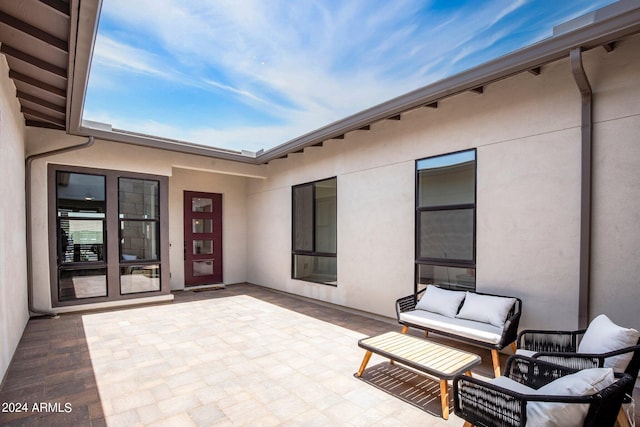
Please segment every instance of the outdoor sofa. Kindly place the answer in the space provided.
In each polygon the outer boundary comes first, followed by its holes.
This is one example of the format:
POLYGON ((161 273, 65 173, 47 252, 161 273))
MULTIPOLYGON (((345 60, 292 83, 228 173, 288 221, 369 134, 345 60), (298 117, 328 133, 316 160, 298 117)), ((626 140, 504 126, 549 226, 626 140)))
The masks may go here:
POLYGON ((522 301, 518 298, 475 292, 446 290, 429 284, 426 288, 414 294, 396 300, 397 321, 403 326, 402 332, 406 333, 409 328, 424 330, 426 334, 432 332, 490 349, 495 376, 500 376, 499 351, 511 344, 514 353, 522 307, 522 301))

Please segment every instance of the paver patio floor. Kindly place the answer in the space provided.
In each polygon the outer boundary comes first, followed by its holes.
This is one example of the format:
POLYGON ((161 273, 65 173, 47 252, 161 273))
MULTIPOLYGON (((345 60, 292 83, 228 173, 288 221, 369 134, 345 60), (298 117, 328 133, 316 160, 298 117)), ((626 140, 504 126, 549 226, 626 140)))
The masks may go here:
MULTIPOLYGON (((25 412, 0 413, 0 425, 14 425, 203 426, 207 425, 222 426, 354 426, 365 425, 416 426, 461 425, 462 421, 453 413, 447 422, 441 418, 438 394, 422 410, 393 395, 353 377, 365 352, 356 345, 359 338, 401 328, 394 322, 369 317, 252 285, 241 284, 206 292, 176 292, 174 303, 98 312, 62 315, 54 319, 33 319, 29 323, 0 392, 0 402, 27 403, 25 412)), ((489 351, 453 343, 482 355, 484 363, 472 372, 478 376, 491 376, 489 351)), ((374 355, 370 362, 371 369, 387 364, 384 359, 374 355)))

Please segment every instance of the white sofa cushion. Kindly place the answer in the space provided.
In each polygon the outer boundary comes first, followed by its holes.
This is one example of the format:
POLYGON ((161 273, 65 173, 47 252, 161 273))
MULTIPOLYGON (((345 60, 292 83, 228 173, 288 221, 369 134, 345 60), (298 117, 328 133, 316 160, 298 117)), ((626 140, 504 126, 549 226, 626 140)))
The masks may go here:
MULTIPOLYGON (((601 314, 591 321, 578 347, 578 353, 592 353, 597 354, 604 353, 632 346, 637 344, 640 334, 637 330, 629 328, 623 328, 614 323, 605 315, 601 314)), ((605 359, 604 366, 608 368, 612 368, 617 372, 624 372, 633 355, 633 351, 625 354, 605 359)))
POLYGON ((467 292, 464 303, 456 317, 491 324, 498 327, 502 327, 506 321, 506 317, 516 301, 515 298, 502 297, 483 295, 467 292))
MULTIPOLYGON (((562 377, 538 389, 534 394, 565 396, 584 396, 593 394, 614 383, 615 379, 611 368, 594 368, 581 370, 573 374, 562 377)), ((527 426, 556 427, 563 427, 582 426, 588 411, 589 404, 571 404, 552 402, 532 402, 527 403, 527 426)))
POLYGON ((484 342, 495 344, 499 342, 502 335, 503 327, 497 327, 490 324, 465 319, 444 317, 443 315, 422 310, 414 310, 400 313, 400 320, 406 322, 435 330, 441 331, 484 342))
POLYGON ((435 313, 438 313, 451 318, 455 317, 461 304, 465 297, 465 292, 459 291, 454 291, 442 289, 432 285, 428 285, 422 297, 418 302, 415 308, 435 313))

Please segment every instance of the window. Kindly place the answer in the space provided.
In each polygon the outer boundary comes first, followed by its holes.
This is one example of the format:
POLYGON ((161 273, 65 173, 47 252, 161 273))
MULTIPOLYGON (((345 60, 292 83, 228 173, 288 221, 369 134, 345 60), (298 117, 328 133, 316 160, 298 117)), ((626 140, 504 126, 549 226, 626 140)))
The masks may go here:
POLYGON ((292 278, 331 285, 337 285, 337 265, 336 261, 337 241, 337 178, 333 178, 292 187, 293 224, 292 237, 292 278))
POLYGON ((51 207, 50 238, 57 246, 51 246, 51 276, 53 305, 58 306, 107 301, 134 297, 138 294, 168 292, 168 278, 162 266, 168 262, 168 249, 162 248, 161 242, 168 241, 168 228, 161 225, 161 218, 166 217, 167 205, 167 178, 130 173, 53 165, 49 166, 51 200, 55 200, 51 207))
POLYGON ((107 268, 105 260, 106 235, 106 176, 57 171, 56 177, 56 221, 58 257, 57 298, 61 301, 107 296, 107 268))
POLYGON ((118 185, 120 245, 120 290, 122 294, 153 291, 160 291, 159 238, 159 182, 155 180, 150 180, 127 178, 119 178, 118 185))
POLYGON ((441 156, 418 160, 416 166, 416 291, 431 283, 445 288, 465 290, 475 290, 475 227, 476 205, 476 162, 475 149, 441 156))

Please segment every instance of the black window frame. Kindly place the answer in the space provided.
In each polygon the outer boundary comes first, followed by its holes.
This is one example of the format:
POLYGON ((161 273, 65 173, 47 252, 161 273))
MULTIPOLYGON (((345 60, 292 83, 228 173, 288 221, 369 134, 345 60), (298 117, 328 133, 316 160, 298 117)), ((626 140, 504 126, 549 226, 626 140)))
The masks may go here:
POLYGON ((417 159, 415 163, 415 253, 414 258, 415 262, 414 275, 414 292, 419 292, 419 274, 420 266, 435 266, 469 269, 474 269, 474 281, 473 290, 475 290, 477 227, 477 149, 473 148, 417 159), (474 203, 461 203, 426 206, 420 206, 420 172, 419 163, 426 160, 441 158, 471 152, 474 154, 474 181, 473 185, 474 199, 474 203), (421 250, 422 233, 421 214, 425 212, 448 211, 454 211, 457 210, 472 210, 472 225, 473 229, 472 256, 470 259, 460 259, 429 257, 421 257, 421 250))
POLYGON ((292 186, 292 201, 291 205, 292 213, 292 222, 291 245, 292 250, 291 259, 291 279, 298 280, 314 283, 322 284, 330 286, 337 286, 337 267, 336 270, 336 283, 331 283, 323 281, 319 281, 295 277, 295 256, 308 256, 332 258, 337 258, 337 228, 336 231, 336 248, 335 252, 323 252, 317 251, 316 238, 316 187, 318 183, 332 180, 336 180, 336 224, 337 222, 337 176, 326 178, 292 186), (311 187, 312 191, 311 199, 312 205, 311 209, 312 215, 312 250, 304 250, 296 249, 296 188, 311 187))
MULTIPOLYGON (((170 294, 169 221, 168 177, 134 172, 55 164, 49 164, 47 170, 48 186, 49 266, 51 304, 53 308, 125 300, 170 294), (60 249, 57 212, 57 172, 64 172, 104 176, 106 180, 105 185, 106 210, 105 215, 104 245, 105 251, 103 264, 106 269, 107 283, 107 295, 84 298, 60 300, 58 293, 58 278, 60 249), (156 264, 160 266, 159 276, 160 286, 158 290, 122 293, 121 274, 121 267, 133 266, 129 261, 121 260, 120 247, 119 188, 119 178, 125 178, 157 181, 159 185, 158 203, 159 211, 158 235, 159 259, 134 262, 135 266, 142 264, 156 264)), ((91 263, 84 263, 81 267, 89 268, 91 263)), ((72 268, 74 265, 66 264, 64 268, 72 268)))

